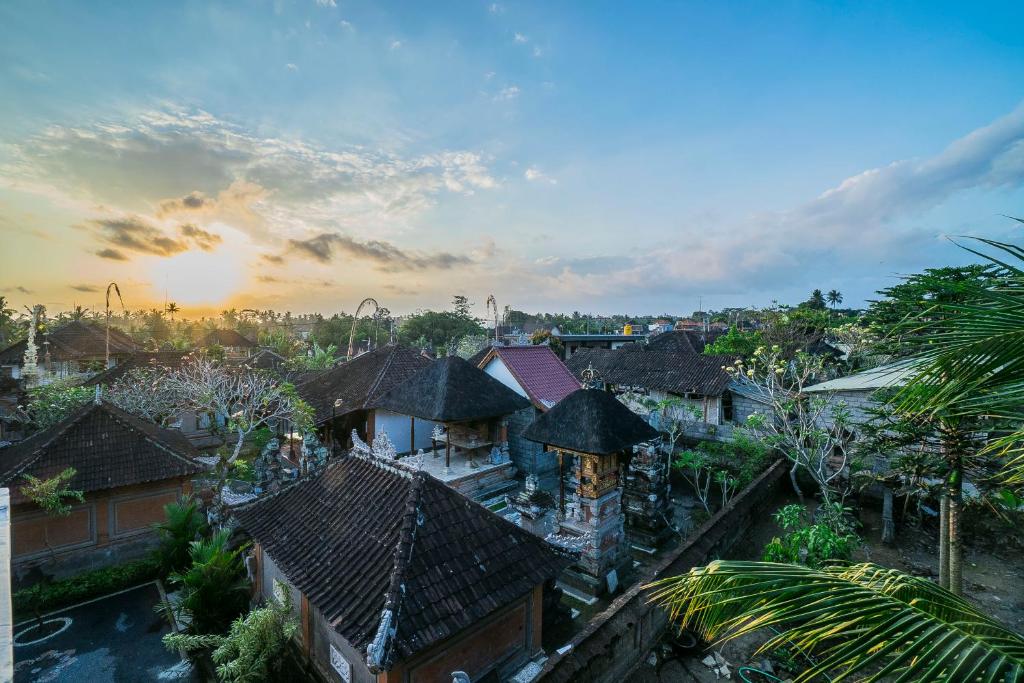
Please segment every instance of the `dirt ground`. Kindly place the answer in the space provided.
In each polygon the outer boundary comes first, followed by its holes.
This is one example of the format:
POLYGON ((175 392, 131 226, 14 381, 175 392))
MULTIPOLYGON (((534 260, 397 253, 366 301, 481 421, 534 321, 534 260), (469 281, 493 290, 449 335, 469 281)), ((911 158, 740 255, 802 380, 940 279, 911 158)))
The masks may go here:
MULTIPOLYGON (((967 545, 965 556, 965 597, 982 611, 1019 633, 1024 633, 1024 553, 1000 542, 998 538, 987 538, 985 544, 967 545)), ((799 665, 798 660, 787 662, 785 653, 755 656, 754 652, 767 637, 756 635, 727 642, 722 646, 703 651, 696 655, 679 658, 652 656, 640 665, 628 679, 628 683, 675 683, 684 682, 709 683, 725 680, 700 661, 712 651, 718 651, 729 664, 731 680, 742 680, 737 675, 737 668, 746 664, 773 671, 781 679, 786 681, 793 671, 786 668, 787 663, 799 665)), ((895 547, 881 545, 881 526, 880 504, 867 503, 861 511, 863 545, 855 553, 853 561, 868 561, 937 580, 938 563, 936 534, 914 528, 899 528, 895 547)), ((759 559, 764 545, 781 532, 769 515, 755 525, 724 559, 759 559)))

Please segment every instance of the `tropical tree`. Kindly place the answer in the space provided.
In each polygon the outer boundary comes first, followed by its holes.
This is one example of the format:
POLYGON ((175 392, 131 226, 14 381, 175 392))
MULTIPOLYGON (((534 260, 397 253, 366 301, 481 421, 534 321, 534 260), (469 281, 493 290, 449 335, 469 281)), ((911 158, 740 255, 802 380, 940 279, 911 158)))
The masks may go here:
POLYGON ((814 289, 809 298, 805 303, 806 307, 816 310, 824 310, 826 306, 825 296, 820 289, 814 289))
POLYGON ((166 312, 169 316, 172 322, 174 321, 174 317, 176 313, 180 312, 180 307, 176 303, 172 301, 167 303, 165 309, 166 312))
POLYGON ((60 422, 94 398, 95 391, 91 388, 73 385, 66 381, 56 381, 49 384, 32 387, 28 390, 28 402, 25 408, 35 430, 44 430, 60 422))
POLYGON ((831 305, 834 310, 837 305, 843 302, 843 296, 839 290, 833 289, 828 292, 826 296, 827 302, 831 305))
POLYGON ((187 631, 192 634, 217 634, 225 632, 233 620, 247 608, 249 600, 249 586, 246 579, 242 556, 247 546, 243 545, 232 549, 229 542, 231 530, 223 529, 209 538, 191 541, 189 548, 189 563, 186 569, 170 574, 169 581, 180 593, 178 600, 170 607, 179 622, 188 624, 187 631))
POLYGON ((912 362, 917 374, 893 399, 897 410, 911 416, 936 422, 947 428, 941 439, 947 470, 940 510, 940 583, 959 593, 962 581, 962 537, 961 521, 963 481, 977 454, 978 426, 988 422, 1003 430, 1005 435, 988 441, 980 455, 995 455, 1000 461, 998 479, 1010 487, 1024 484, 1024 298, 1024 250, 1017 246, 979 238, 978 242, 996 251, 995 255, 964 247, 988 261, 976 277, 952 283, 931 281, 927 283, 944 295, 935 297, 935 303, 899 326, 912 332, 904 338, 913 348, 912 362))
POLYGON ((121 409, 164 427, 171 425, 179 419, 185 403, 183 397, 179 394, 178 387, 170 378, 172 372, 169 368, 153 367, 140 367, 129 370, 112 385, 105 388, 105 396, 112 403, 121 409))
POLYGON ((298 630, 298 621, 294 618, 291 593, 281 582, 275 582, 275 594, 281 594, 281 603, 270 603, 234 620, 227 635, 208 634, 200 635, 181 633, 166 634, 163 638, 164 646, 173 651, 191 651, 213 649, 211 657, 216 667, 216 675, 220 681, 241 683, 257 681, 278 680, 288 643, 298 630))
POLYGON ((847 474, 850 436, 848 407, 831 392, 804 394, 806 388, 825 379, 824 358, 799 351, 792 360, 787 360, 779 345, 758 348, 750 359, 737 362, 724 368, 765 406, 748 417, 747 427, 768 445, 778 450, 791 461, 790 478, 794 490, 803 503, 805 497, 796 477, 802 470, 817 484, 822 501, 826 504, 842 501, 847 490, 839 488, 847 474))
POLYGON ((774 634, 759 648, 759 653, 790 645, 816 659, 795 679, 795 683, 809 683, 827 675, 832 681, 846 680, 855 675, 865 683, 887 680, 915 683, 942 681, 949 683, 1001 683, 1024 680, 1024 639, 933 582, 872 564, 832 565, 815 569, 798 565, 759 562, 717 561, 680 576, 663 579, 647 586, 652 591, 651 599, 668 607, 671 618, 709 641, 722 641, 770 628, 774 634))
POLYGON ((165 518, 163 522, 154 525, 160 543, 155 552, 164 574, 182 570, 188 565, 190 558, 191 544, 204 536, 208 529, 205 518, 194 499, 187 497, 164 506, 165 518))
POLYGON ((18 330, 18 327, 13 317, 17 310, 8 307, 9 303, 5 296, 0 296, 0 346, 6 347, 18 330))

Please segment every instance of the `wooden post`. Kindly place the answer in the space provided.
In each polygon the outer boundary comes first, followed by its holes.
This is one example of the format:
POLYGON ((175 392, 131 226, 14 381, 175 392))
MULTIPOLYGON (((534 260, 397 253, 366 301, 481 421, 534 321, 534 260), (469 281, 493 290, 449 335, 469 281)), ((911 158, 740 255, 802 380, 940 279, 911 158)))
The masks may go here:
POLYGON ((560 512, 563 518, 565 514, 565 487, 563 463, 563 454, 561 450, 557 451, 558 456, 559 474, 559 504, 560 512))
POLYGON ((416 450, 415 445, 415 417, 410 415, 410 455, 414 454, 416 450))
POLYGON ((445 449, 445 466, 446 470, 450 468, 450 452, 451 448, 450 437, 450 433, 446 434, 445 449))

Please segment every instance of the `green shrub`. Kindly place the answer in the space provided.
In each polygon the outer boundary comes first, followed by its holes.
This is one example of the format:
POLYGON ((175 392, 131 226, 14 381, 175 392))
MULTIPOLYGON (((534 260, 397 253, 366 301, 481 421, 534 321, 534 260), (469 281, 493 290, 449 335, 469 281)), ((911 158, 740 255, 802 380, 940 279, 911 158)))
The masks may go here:
POLYGON ((151 559, 143 559, 85 573, 60 581, 42 583, 13 593, 12 597, 15 619, 33 614, 33 607, 41 612, 46 612, 65 607, 154 580, 160 575, 159 563, 151 559))
POLYGON ((178 501, 164 506, 165 521, 154 526, 161 543, 155 551, 155 557, 160 566, 164 576, 183 569, 189 565, 191 543, 205 536, 209 530, 206 520, 193 497, 186 497, 178 501))
POLYGON ((786 532, 782 538, 775 538, 765 546, 763 560, 771 562, 802 564, 815 569, 832 560, 849 560, 860 541, 851 522, 846 518, 844 509, 837 505, 830 509, 823 507, 819 509, 819 520, 814 520, 803 505, 791 504, 781 508, 774 513, 773 518, 786 532))

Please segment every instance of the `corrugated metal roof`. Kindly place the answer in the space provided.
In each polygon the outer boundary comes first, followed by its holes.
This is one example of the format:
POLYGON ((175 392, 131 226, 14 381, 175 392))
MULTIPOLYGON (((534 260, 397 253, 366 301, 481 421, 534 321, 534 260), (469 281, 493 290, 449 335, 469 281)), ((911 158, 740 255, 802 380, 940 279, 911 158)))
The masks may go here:
POLYGON ((875 390, 887 387, 896 387, 901 386, 916 373, 911 363, 905 361, 898 363, 890 364, 848 376, 831 380, 807 387, 804 391, 808 393, 846 391, 866 391, 875 390))

